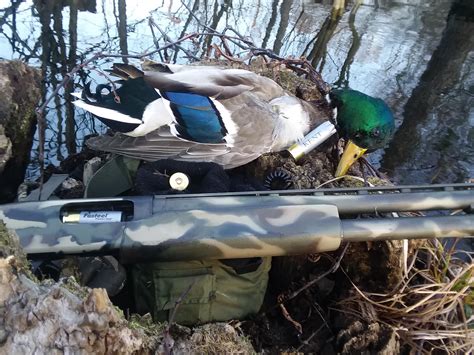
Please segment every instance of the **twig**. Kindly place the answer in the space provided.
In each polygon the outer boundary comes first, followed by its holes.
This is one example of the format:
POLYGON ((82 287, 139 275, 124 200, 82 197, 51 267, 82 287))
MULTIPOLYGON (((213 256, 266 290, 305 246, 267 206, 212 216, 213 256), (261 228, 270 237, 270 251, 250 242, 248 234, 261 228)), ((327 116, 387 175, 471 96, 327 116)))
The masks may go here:
POLYGON ((364 157, 362 157, 359 159, 361 163, 362 163, 368 168, 373 176, 383 179, 387 180, 387 177, 382 175, 378 170, 374 168, 372 164, 364 157))
POLYGON ((163 342, 164 350, 165 354, 172 354, 173 347, 174 345, 174 341, 172 337, 170 332, 171 326, 174 321, 177 311, 184 298, 185 298, 197 281, 197 278, 194 278, 190 285, 186 288, 176 300, 175 302, 175 306, 169 316, 168 324, 163 332, 163 342))
POLYGON ((169 317, 169 322, 168 320, 169 325, 173 323, 176 315, 177 310, 184 299, 190 291, 197 281, 197 278, 195 278, 191 283, 177 299, 175 302, 175 307, 174 307, 172 312, 169 317))
POLYGON ((308 345, 312 338, 313 338, 324 328, 325 324, 322 324, 317 330, 310 335, 307 339, 302 341, 302 343, 296 350, 298 353, 304 346, 308 345))
MULTIPOLYGON (((149 24, 151 28, 155 27, 162 35, 165 41, 169 43, 173 43, 173 42, 170 38, 156 23, 151 16, 149 19, 149 24)), ((196 61, 199 61, 200 59, 188 50, 176 43, 174 43, 174 46, 179 49, 183 51, 187 56, 187 57, 196 61)))
POLYGON ((321 280, 322 279, 328 275, 335 272, 339 267, 342 260, 349 245, 350 244, 346 244, 340 255, 338 257, 335 262, 330 269, 326 271, 314 279, 305 284, 304 286, 297 290, 284 297, 282 297, 281 303, 286 302, 294 298, 300 294, 302 292, 321 280))
POLYGON ((233 57, 228 54, 224 53, 216 44, 212 44, 212 46, 217 53, 217 54, 222 56, 227 59, 227 60, 233 62, 242 63, 246 60, 237 59, 233 57))
POLYGON ((115 102, 120 103, 120 98, 117 93, 117 87, 115 83, 110 77, 110 76, 105 73, 100 69, 96 68, 93 68, 93 70, 97 72, 99 75, 103 77, 111 84, 112 88, 112 94, 113 92, 115 102))
POLYGON ((232 53, 224 37, 222 37, 221 40, 223 46, 226 52, 226 55, 227 53, 230 57, 232 54, 232 53))
POLYGON ((302 334, 303 331, 302 326, 301 324, 293 319, 282 302, 281 304, 280 302, 279 306, 284 316, 297 330, 299 334, 302 334))
MULTIPOLYGON (((352 179, 359 181, 364 182, 364 179, 360 177, 351 175, 344 175, 342 176, 336 177, 324 182, 325 183, 323 183, 316 187, 316 189, 318 189, 326 185, 339 180, 347 178, 352 179)), ((369 182, 369 186, 373 187, 374 185, 370 183, 369 182)))

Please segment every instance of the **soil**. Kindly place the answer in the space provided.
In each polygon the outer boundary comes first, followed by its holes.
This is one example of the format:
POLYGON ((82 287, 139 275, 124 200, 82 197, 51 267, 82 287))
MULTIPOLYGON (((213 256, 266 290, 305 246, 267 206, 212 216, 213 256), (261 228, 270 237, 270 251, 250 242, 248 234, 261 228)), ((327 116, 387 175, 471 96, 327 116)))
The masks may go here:
POLYGON ((381 242, 374 246, 372 253, 386 249, 385 255, 398 255, 398 259, 387 260, 380 269, 371 262, 371 252, 366 243, 350 243, 341 264, 341 269, 323 278, 284 304, 284 308, 278 305, 278 301, 290 295, 330 269, 343 247, 337 252, 321 255, 312 255, 304 257, 282 257, 273 259, 267 298, 262 311, 253 319, 242 323, 245 334, 249 335, 256 350, 266 352, 305 352, 330 354, 341 353, 372 353, 389 354, 398 353, 398 341, 392 328, 368 320, 366 323, 338 311, 337 301, 346 298, 353 290, 350 279, 361 289, 369 291, 376 289, 391 288, 398 279, 390 274, 401 274, 399 263, 399 249, 394 249, 381 242), (363 277, 357 278, 361 271, 363 269, 363 277), (379 284, 376 280, 386 280, 379 284))

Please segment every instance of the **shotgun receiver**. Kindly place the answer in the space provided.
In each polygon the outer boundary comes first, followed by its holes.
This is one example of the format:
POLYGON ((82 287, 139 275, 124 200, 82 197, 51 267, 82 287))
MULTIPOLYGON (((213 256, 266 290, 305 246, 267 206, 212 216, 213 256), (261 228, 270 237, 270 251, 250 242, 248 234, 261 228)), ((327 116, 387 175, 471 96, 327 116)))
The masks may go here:
POLYGON ((31 257, 59 257, 64 254, 115 255, 123 262, 133 262, 149 260, 169 261, 236 258, 314 253, 334 250, 338 248, 342 240, 353 241, 450 237, 474 237, 474 184, 439 185, 333 189, 272 191, 234 193, 143 196, 95 199, 57 200, 14 203, 0 206, 0 217, 9 229, 15 230, 26 253, 31 257), (463 209, 463 214, 394 218, 349 218, 360 214, 463 209))

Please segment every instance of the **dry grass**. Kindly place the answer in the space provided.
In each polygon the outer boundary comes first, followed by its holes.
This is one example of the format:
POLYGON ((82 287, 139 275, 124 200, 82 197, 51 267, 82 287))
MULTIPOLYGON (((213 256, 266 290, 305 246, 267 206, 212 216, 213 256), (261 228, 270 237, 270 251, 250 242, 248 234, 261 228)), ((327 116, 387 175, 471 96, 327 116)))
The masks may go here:
POLYGON ((407 345, 414 351, 418 353, 430 353, 434 350, 441 350, 450 353, 470 353, 474 348, 474 317, 472 312, 474 304, 474 270, 473 257, 474 253, 456 250, 456 241, 451 247, 445 248, 438 240, 431 240, 425 242, 413 255, 403 280, 389 293, 380 294, 365 292, 353 284, 355 290, 352 296, 338 303, 338 310, 368 322, 376 321, 387 325, 395 329, 403 345, 407 345))

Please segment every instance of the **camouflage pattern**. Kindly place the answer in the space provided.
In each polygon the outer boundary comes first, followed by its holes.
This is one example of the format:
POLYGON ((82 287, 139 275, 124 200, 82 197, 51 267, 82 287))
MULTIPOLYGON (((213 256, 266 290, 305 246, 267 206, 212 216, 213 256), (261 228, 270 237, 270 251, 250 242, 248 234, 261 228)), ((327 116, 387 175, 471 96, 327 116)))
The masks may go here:
POLYGON ((342 220, 343 238, 347 241, 365 241, 388 240, 415 239, 440 238, 451 237, 458 238, 469 237, 474 237, 474 214, 467 214, 469 215, 404 218, 384 219, 372 219, 342 220))
POLYGON ((120 249, 126 259, 187 260, 233 258, 293 254, 337 249, 340 242, 340 223, 336 207, 329 205, 281 205, 283 201, 275 200, 273 205, 250 206, 244 202, 249 198, 229 197, 167 199, 146 197, 126 198, 134 203, 134 217, 132 221, 93 224, 79 223, 62 223, 60 209, 65 203, 98 202, 108 203, 121 199, 93 200, 72 200, 66 201, 56 200, 33 203, 29 202, 3 206, 0 215, 8 227, 16 231, 26 252, 30 254, 60 253, 73 254, 94 251, 105 253, 120 249), (317 228, 308 228, 316 219, 318 223, 317 228))
MULTIPOLYGON (((459 185, 422 187, 397 187, 365 189, 333 189, 301 191, 185 195, 151 196, 97 199, 59 200, 10 204, 0 206, 0 218, 6 223, 7 227, 16 231, 27 254, 78 254, 85 253, 108 254, 120 251, 122 261, 151 260, 170 261, 239 258, 314 253, 338 249, 342 237, 354 240, 388 239, 392 234, 398 238, 456 236, 474 236, 474 215, 369 220, 340 220, 339 214, 352 213, 465 208, 474 206, 474 184, 459 185), (133 216, 129 221, 92 224, 86 223, 63 223, 61 219, 70 206, 86 206, 85 211, 105 211, 109 210, 114 201, 129 201, 133 206, 133 216), (353 195, 340 195, 349 192, 353 195)), ((72 212, 67 218, 77 218, 72 212)))

